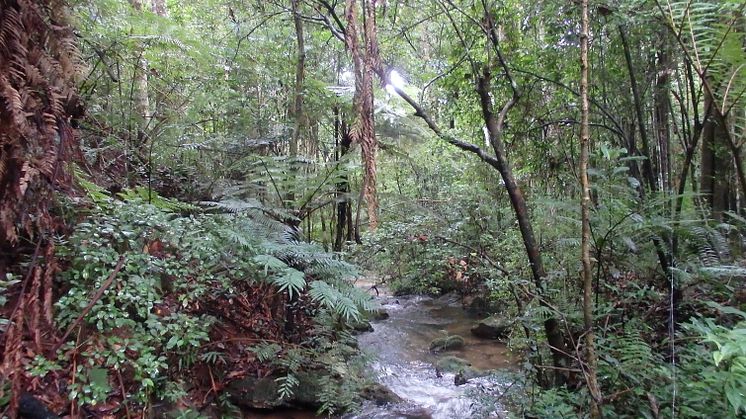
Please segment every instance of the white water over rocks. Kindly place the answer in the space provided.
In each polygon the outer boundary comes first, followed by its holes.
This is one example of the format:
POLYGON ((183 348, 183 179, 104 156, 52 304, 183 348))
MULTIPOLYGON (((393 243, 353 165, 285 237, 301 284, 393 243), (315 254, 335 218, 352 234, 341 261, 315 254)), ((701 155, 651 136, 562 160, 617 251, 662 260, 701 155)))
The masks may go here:
POLYGON ((417 419, 421 418, 444 419, 491 417, 506 417, 503 406, 492 406, 491 413, 485 414, 478 396, 479 392, 499 396, 511 383, 502 382, 494 375, 470 379, 467 384, 459 386, 454 385, 455 374, 437 371, 435 365, 438 359, 450 355, 466 359, 476 368, 490 370, 511 368, 511 360, 507 348, 497 342, 480 340, 470 335, 469 329, 474 322, 464 311, 455 298, 399 297, 386 296, 381 298, 382 306, 390 314, 388 319, 373 323, 374 331, 358 336, 360 347, 375 358, 374 366, 379 382, 389 388, 403 399, 403 403, 381 406, 370 404, 364 406, 362 411, 347 418, 354 419, 417 419), (434 338, 457 334, 465 338, 466 344, 463 349, 439 354, 430 354, 429 345, 434 338))

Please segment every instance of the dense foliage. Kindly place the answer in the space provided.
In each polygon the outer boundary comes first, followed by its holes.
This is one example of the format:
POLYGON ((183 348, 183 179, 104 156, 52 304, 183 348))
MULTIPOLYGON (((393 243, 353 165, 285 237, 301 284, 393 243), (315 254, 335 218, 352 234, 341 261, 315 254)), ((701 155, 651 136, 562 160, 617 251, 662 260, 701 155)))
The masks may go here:
POLYGON ((351 286, 361 267, 372 271, 396 293, 457 294, 480 314, 497 314, 511 323, 510 347, 524 361, 508 394, 482 394, 487 406, 510 398, 515 413, 536 417, 581 417, 602 414, 608 417, 740 417, 746 414, 746 262, 746 180, 743 147, 746 142, 746 26, 743 0, 589 2, 589 85, 581 84, 582 2, 536 1, 413 1, 83 0, 18 2, 0 0, 0 251, 0 318, 4 332, 0 405, 15 413, 23 389, 38 396, 53 410, 78 415, 132 415, 178 409, 186 417, 236 414, 240 384, 268 378, 279 403, 297 403, 309 381, 322 383, 312 406, 328 413, 354 409, 367 379, 351 328, 375 308, 365 292, 351 286), (589 217, 581 211, 582 90, 589 93, 589 217), (583 298, 582 227, 590 225, 591 298, 583 298), (83 98, 87 112, 83 118, 76 96, 83 98))

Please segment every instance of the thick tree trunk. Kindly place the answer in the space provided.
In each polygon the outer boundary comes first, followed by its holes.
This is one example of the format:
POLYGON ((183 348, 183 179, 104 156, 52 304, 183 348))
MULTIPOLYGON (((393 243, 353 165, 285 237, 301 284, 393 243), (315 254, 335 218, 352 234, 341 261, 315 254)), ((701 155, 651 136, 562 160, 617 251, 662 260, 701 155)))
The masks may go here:
MULTIPOLYGON (((355 91, 354 104, 358 118, 353 134, 353 139, 361 145, 361 154, 363 165, 363 178, 361 195, 367 204, 368 224, 369 230, 373 231, 377 228, 378 222, 377 175, 377 141, 375 133, 373 79, 376 70, 379 66, 376 21, 376 0, 372 0, 363 2, 363 13, 362 38, 359 32, 360 26, 357 19, 357 0, 347 0, 345 12, 347 23, 345 34, 346 45, 352 56, 355 78, 355 91), (361 46, 361 38, 365 44, 361 46)), ((359 230, 359 210, 356 216, 356 230, 359 230)))
POLYGON ((726 131, 729 127, 722 125, 726 118, 717 118, 718 111, 711 94, 705 93, 705 108, 714 109, 713 116, 704 120, 702 136, 700 191, 711 211, 712 218, 718 220, 722 219, 722 214, 727 208, 728 182, 729 169, 731 160, 726 154, 728 144, 726 131))

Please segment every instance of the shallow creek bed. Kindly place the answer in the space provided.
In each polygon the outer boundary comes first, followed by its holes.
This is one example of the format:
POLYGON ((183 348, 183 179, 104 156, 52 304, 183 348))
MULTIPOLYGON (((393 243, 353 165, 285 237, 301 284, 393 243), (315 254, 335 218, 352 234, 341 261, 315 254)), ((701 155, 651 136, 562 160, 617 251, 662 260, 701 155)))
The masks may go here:
POLYGON ((386 386, 403 399, 402 403, 379 406, 367 403, 359 414, 345 416, 350 419, 380 418, 384 419, 405 418, 426 418, 441 419, 480 417, 505 417, 505 406, 481 406, 480 394, 500 395, 511 383, 499 378, 514 367, 515 362, 505 345, 497 341, 477 338, 470 331, 477 319, 469 316, 456 296, 435 299, 421 296, 396 297, 383 294, 378 299, 389 317, 373 323, 373 331, 361 334, 358 338, 361 349, 372 356, 372 366, 380 383, 386 386), (451 348, 438 352, 438 345, 433 342, 444 338, 457 343, 451 348), (463 339, 452 339, 458 335, 463 339))

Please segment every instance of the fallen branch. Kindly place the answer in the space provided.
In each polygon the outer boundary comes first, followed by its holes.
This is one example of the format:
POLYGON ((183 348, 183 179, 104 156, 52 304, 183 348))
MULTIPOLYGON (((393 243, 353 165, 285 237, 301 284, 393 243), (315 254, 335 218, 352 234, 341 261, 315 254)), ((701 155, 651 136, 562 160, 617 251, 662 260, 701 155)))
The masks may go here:
POLYGON ((124 255, 121 255, 114 269, 106 280, 94 295, 89 303, 82 312, 70 326, 54 348, 53 353, 56 353, 58 349, 62 346, 74 329, 77 328, 84 318, 96 303, 103 295, 106 290, 112 284, 114 279, 123 267, 126 259, 124 255))

